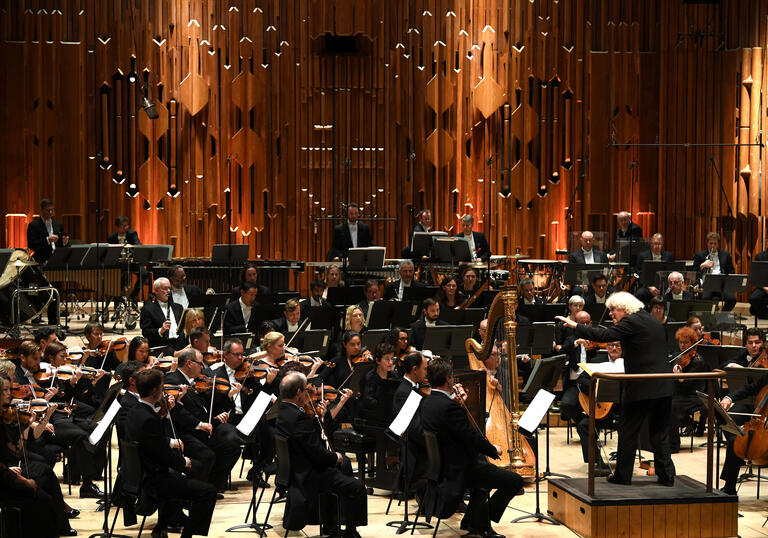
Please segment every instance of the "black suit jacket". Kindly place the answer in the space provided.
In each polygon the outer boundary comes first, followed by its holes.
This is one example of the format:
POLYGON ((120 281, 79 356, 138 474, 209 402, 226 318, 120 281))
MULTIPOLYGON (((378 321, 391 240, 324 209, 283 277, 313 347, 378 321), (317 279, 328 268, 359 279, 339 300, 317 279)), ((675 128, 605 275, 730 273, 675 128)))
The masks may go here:
MULTIPOLYGON (((134 230, 126 230, 126 244, 133 245, 142 245, 137 232, 134 230)), ((113 231, 107 238, 107 243, 112 244, 118 244, 118 233, 113 231)))
MULTIPOLYGON (((283 315, 281 317, 271 320, 275 326, 275 330, 283 334, 288 334, 288 324, 286 319, 283 315)), ((302 311, 298 324, 299 328, 304 321, 305 317, 302 311)), ((306 329, 306 325, 302 330, 302 331, 306 329)))
MULTIPOLYGON (((721 273, 726 275, 735 273, 735 269, 732 260, 731 255, 726 251, 720 249, 718 251, 718 255, 721 273)), ((707 260, 709 252, 708 250, 704 250, 695 253, 693 263, 694 269, 698 272, 700 272, 700 265, 707 260)))
MULTIPOLYGON (((44 221, 39 216, 29 223, 27 230, 27 237, 28 247, 34 251, 32 258, 39 263, 45 263, 50 257, 53 251, 51 244, 47 241, 48 233, 44 221)), ((62 240, 64 234, 64 230, 62 224, 56 220, 52 220, 52 225, 53 233, 60 238, 56 243, 56 248, 60 248, 64 247, 62 240)))
MULTIPOLYGON (((396 281, 388 283, 386 286, 384 297, 384 300, 396 299, 400 284, 401 279, 396 280, 396 281)), ((422 288, 426 287, 426 285, 414 279, 411 282, 410 286, 416 288, 422 288)))
POLYGON ((127 424, 133 412, 132 410, 139 405, 139 399, 134 395, 128 392, 118 397, 119 402, 121 406, 115 418, 114 422, 117 429, 118 437, 121 438, 127 438, 126 429, 127 424))
POLYGON ((465 411, 460 405, 443 393, 433 390, 430 396, 426 397, 419 408, 424 431, 435 433, 440 446, 441 462, 441 472, 438 484, 437 515, 443 517, 454 513, 463 498, 466 481, 466 471, 475 465, 480 455, 486 455, 497 460, 498 455, 494 446, 470 424, 465 411))
MULTIPOLYGON (((568 254, 568 262, 575 264, 586 264, 583 250, 580 247, 579 249, 568 254)), ((593 248, 593 257, 595 263, 608 263, 608 259, 606 253, 594 247, 593 248)))
MULTIPOLYGON (((683 296, 682 300, 686 301, 693 300, 693 295, 690 291, 684 290, 682 292, 682 296, 683 296)), ((667 289, 664 295, 664 299, 668 302, 673 300, 672 296, 671 291, 670 289, 667 289)))
MULTIPOLYGON (((274 300, 271 289, 266 286, 257 283, 257 295, 255 299, 255 304, 274 304, 274 300)), ((233 290, 230 297, 230 301, 237 301, 241 296, 240 290, 242 286, 238 285, 233 290)))
MULTIPOLYGON (((153 301, 145 303, 140 312, 140 327, 142 331, 142 336, 148 339, 150 347, 165 346, 172 346, 174 342, 167 335, 163 336, 159 335, 158 331, 167 319, 166 314, 157 301, 153 301)), ((180 305, 169 301, 175 319, 178 324, 181 320, 183 309, 180 305)), ((177 332, 181 330, 180 326, 177 330, 177 332)))
POLYGON ((768 250, 766 250, 761 252, 754 257, 753 261, 757 261, 761 262, 764 261, 768 261, 768 250))
POLYGON ((254 309, 252 309, 248 325, 246 326, 239 300, 235 300, 228 303, 225 310, 223 325, 224 335, 248 332, 255 333, 258 322, 254 309))
MULTIPOLYGON (((473 231, 472 233, 475 246, 475 253, 476 257, 486 263, 491 255, 491 250, 488 242, 484 234, 480 232, 473 231)), ((454 235, 454 237, 464 237, 463 233, 454 235)))
MULTIPOLYGON (((584 307, 589 306, 597 304, 597 298, 594 289, 590 286, 587 291, 583 296, 584 300, 584 307)), ((612 292, 609 288, 606 292, 605 300, 611 295, 612 292)), ((598 320, 593 320, 596 321, 598 320)))
MULTIPOLYGON (((642 268, 642 263, 645 261, 649 261, 653 260, 653 254, 651 250, 645 250, 647 251, 640 252, 637 256, 637 263, 639 268, 642 268)), ((661 256, 661 261, 666 262, 675 262, 675 256, 670 252, 662 249, 661 256)))
POLYGON ((137 401, 136 405, 131 408, 125 424, 126 438, 138 444, 142 466, 145 475, 152 476, 167 473, 170 468, 183 473, 186 464, 184 458, 179 450, 170 448, 170 439, 165 433, 162 419, 148 406, 137 401))
MULTIPOLYGON (((196 428, 199 423, 208 423, 209 407, 209 399, 189 389, 184 397, 178 400, 177 403, 171 411, 171 416, 174 422, 177 432, 191 433, 197 431, 196 428)), ((164 378, 164 383, 176 385, 187 385, 189 384, 185 377, 179 370, 167 373, 164 378)))
MULTIPOLYGON (((413 346, 418 350, 422 351, 426 333, 426 324, 423 318, 411 323, 412 334, 411 341, 413 346)), ((448 323, 442 319, 438 319, 435 325, 448 325, 448 323)))
MULTIPOLYGON (((327 257, 328 261, 334 258, 340 258, 345 257, 349 249, 353 247, 351 235, 346 221, 334 227, 332 245, 327 257)), ((357 235, 357 248, 373 246, 371 230, 368 225, 359 221, 357 223, 358 230, 357 235)))
POLYGON ((631 238, 642 240, 643 236, 642 229, 637 223, 631 222, 626 232, 623 232, 620 227, 616 229, 615 237, 616 241, 623 240, 627 240, 631 238))
MULTIPOLYGON (((590 327, 580 324, 575 329, 575 337, 600 342, 620 341, 624 356, 625 372, 629 374, 670 373, 672 368, 668 361, 665 330, 663 325, 643 309, 631 315, 624 316, 619 323, 608 328, 590 327)), ((667 397, 673 394, 673 381, 625 382, 624 393, 624 402, 630 402, 667 397)))

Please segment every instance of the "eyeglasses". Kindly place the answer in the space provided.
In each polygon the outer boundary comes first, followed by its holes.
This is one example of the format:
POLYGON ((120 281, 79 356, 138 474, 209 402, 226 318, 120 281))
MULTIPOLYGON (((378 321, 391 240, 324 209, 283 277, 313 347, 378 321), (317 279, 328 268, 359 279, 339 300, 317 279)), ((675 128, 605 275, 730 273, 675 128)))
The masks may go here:
POLYGON ((232 352, 230 351, 229 353, 234 356, 242 356, 245 354, 242 352, 232 352))
POLYGON ((188 361, 194 363, 198 365, 202 368, 204 364, 204 362, 202 361, 188 361))

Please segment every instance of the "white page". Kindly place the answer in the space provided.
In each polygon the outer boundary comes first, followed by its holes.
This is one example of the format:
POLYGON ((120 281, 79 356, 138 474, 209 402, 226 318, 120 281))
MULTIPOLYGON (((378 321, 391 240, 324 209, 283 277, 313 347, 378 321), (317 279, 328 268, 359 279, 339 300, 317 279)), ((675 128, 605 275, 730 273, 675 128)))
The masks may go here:
POLYGON ((272 400, 272 395, 262 391, 258 395, 256 399, 240 422, 235 428, 244 435, 249 436, 257 424, 264 413, 267 407, 272 400))
POLYGON ((402 436, 405 431, 411 422, 416 411, 422 399, 422 395, 414 391, 411 391, 408 398, 398 414, 388 428, 398 436, 402 436))
POLYGON ((540 389, 518 422, 518 426, 529 432, 534 432, 548 411, 555 398, 555 395, 543 389, 540 389))
POLYGON ((113 421, 121 407, 121 406, 117 398, 115 398, 100 422, 89 437, 89 442, 94 446, 98 444, 113 421))

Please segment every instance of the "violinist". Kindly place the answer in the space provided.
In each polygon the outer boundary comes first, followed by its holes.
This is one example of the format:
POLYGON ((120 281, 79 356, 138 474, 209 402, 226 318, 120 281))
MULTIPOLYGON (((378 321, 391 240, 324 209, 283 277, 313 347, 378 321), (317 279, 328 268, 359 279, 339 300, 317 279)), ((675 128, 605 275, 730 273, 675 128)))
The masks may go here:
POLYGON ((37 343, 41 350, 44 350, 48 344, 54 342, 58 340, 56 333, 54 329, 50 327, 41 327, 34 331, 34 335, 33 336, 36 343, 37 343))
POLYGON ((342 351, 330 361, 334 366, 326 366, 320 370, 320 375, 326 383, 335 387, 340 387, 351 374, 355 366, 355 359, 361 356, 362 348, 361 335, 353 330, 346 330, 342 336, 342 351))
POLYGON ((210 346, 211 341, 209 330, 203 326, 192 329, 189 335, 189 345, 179 351, 174 353, 174 357, 178 357, 184 350, 194 349, 198 351, 203 355, 206 365, 203 369, 202 375, 211 376, 211 368, 220 364, 218 360, 220 354, 210 346), (211 363, 211 367, 207 365, 211 363))
POLYGON ((435 297, 439 304, 440 304, 441 310, 451 310, 461 305, 466 299, 466 297, 458 291, 459 286, 457 277, 452 275, 446 277, 440 282, 439 289, 435 297))
POLYGON ((363 309, 358 305, 352 305, 346 308, 345 316, 344 331, 348 331, 351 330, 356 332, 361 335, 366 332, 367 328, 364 322, 365 315, 363 309))
POLYGON ((279 392, 279 386, 276 380, 280 366, 280 362, 284 360, 286 355, 285 340, 284 336, 280 333, 276 331, 270 331, 261 339, 261 349, 267 354, 257 361, 257 366, 262 366, 267 367, 267 373, 261 389, 276 396, 279 392))
POLYGON ((167 278, 159 277, 153 283, 153 293, 156 300, 152 302, 145 302, 140 312, 140 326, 144 337, 148 339, 150 347, 171 346, 173 342, 178 336, 178 323, 180 322, 183 309, 180 305, 174 303, 171 298, 171 284, 167 278))
MULTIPOLYGON (((429 386, 426 382, 428 361, 421 352, 416 351, 406 355, 401 364, 402 378, 393 396, 392 411, 394 417, 398 414, 412 392, 418 393, 422 396, 428 394, 429 386)), ((410 484, 415 484, 418 478, 422 476, 425 468, 426 458, 426 450, 423 437, 420 414, 416 412, 407 430, 407 434, 401 443, 401 453, 407 453, 405 460, 407 466, 408 480, 410 484)))
POLYGON ((228 422, 229 414, 225 412, 214 415, 211 405, 211 388, 200 393, 190 389, 202 374, 205 364, 201 354, 196 348, 183 351, 177 358, 179 364, 176 370, 165 375, 165 384, 191 387, 177 400, 181 405, 174 406, 171 414, 176 430, 192 457, 203 462, 208 461, 208 452, 200 444, 215 454, 215 460, 208 479, 217 489, 220 494, 226 489, 227 477, 240 455, 240 440, 234 426, 228 422))
POLYGON ((449 324, 445 321, 439 318, 440 314, 440 305, 434 298, 426 298, 423 302, 423 314, 422 318, 416 321, 411 324, 413 345, 417 349, 422 351, 427 327, 432 327, 449 324))
POLYGON ((408 354, 417 350, 409 344, 409 338, 407 330, 397 327, 390 330, 387 334, 385 341, 393 347, 394 357, 394 369, 399 370, 399 366, 404 357, 408 354))
MULTIPOLYGON (((84 351, 83 358, 83 365, 109 372, 113 372, 121 362, 118 358, 116 352, 113 348, 116 344, 103 341, 103 327, 100 323, 92 322, 88 322, 84 329, 84 335, 88 344, 88 349, 84 351)), ((109 387, 110 378, 99 376, 99 378, 94 380, 94 385, 90 396, 92 404, 96 407, 100 405, 104 398, 109 387)), ((124 346, 124 338, 119 344, 124 346)))
POLYGON ((361 405, 359 411, 359 417, 365 419, 379 422, 383 422, 390 418, 382 416, 382 406, 381 397, 383 384, 385 380, 393 380, 397 379, 396 374, 391 370, 394 362, 394 349, 388 342, 381 342, 375 347, 373 356, 376 367, 368 371, 361 382, 361 405))
MULTIPOLYGON (((680 436, 679 432, 680 426, 686 418, 692 416, 696 411, 700 411, 704 417, 708 410, 696 394, 697 391, 706 392, 706 380, 680 380, 675 385, 675 390, 672 400, 670 428, 670 447, 672 454, 680 451, 680 436)), ((706 365, 694 347, 681 357, 673 366, 673 373, 690 373, 707 371, 706 365)), ((682 327, 674 334, 681 352, 689 348, 697 342, 695 331, 688 327, 682 327)))
MULTIPOLYGON (((364 483, 352 477, 350 460, 341 453, 329 450, 323 442, 319 423, 304 411, 308 396, 307 377, 299 372, 290 372, 281 380, 279 389, 281 398, 276 424, 277 433, 288 441, 291 461, 291 474, 282 526, 287 530, 298 530, 309 524, 316 523, 320 494, 328 492, 337 495, 339 505, 346 527, 342 534, 339 530, 340 523, 336 518, 337 510, 333 503, 324 503, 321 534, 349 538, 360 538, 356 528, 367 524, 367 497, 364 483)), ((319 413, 325 413, 322 405, 317 408, 319 413)))
POLYGON ((453 368, 450 360, 438 358, 431 360, 426 373, 432 387, 430 395, 425 398, 420 410, 424 431, 434 432, 440 445, 441 475, 438 484, 439 494, 437 498, 434 515, 444 519, 454 514, 464 498, 464 491, 470 489, 470 499, 460 526, 462 530, 488 538, 502 538, 491 527, 491 520, 498 522, 513 497, 522 492, 523 480, 517 473, 502 469, 479 459, 483 455, 496 460, 502 455, 502 448, 492 444, 470 422, 465 408, 455 401, 454 390, 453 368), (487 492, 496 490, 487 501, 487 492))
POLYGON ((759 367, 759 361, 765 342, 765 336, 762 330, 752 327, 743 332, 746 338, 745 349, 731 362, 721 364, 719 368, 732 367, 759 367))
POLYGON ((0 502, 5 506, 18 506, 21 510, 22 525, 26 536, 46 537, 51 536, 74 536, 78 533, 70 526, 69 519, 77 517, 81 512, 68 506, 64 500, 59 482, 51 466, 31 456, 25 449, 29 436, 40 436, 55 408, 50 406, 39 419, 31 418, 24 419, 22 413, 11 408, 10 378, 0 373, 0 409, 3 415, 3 422, 0 426, 0 502))
MULTIPOLYGON (((140 398, 139 404, 132 408, 126 422, 126 438, 138 444, 141 463, 144 474, 144 483, 150 486, 154 492, 159 505, 158 521, 152 532, 153 536, 164 535, 166 527, 171 523, 170 519, 181 511, 181 501, 190 501, 189 514, 181 536, 186 538, 196 534, 207 535, 217 496, 215 487, 202 481, 185 476, 193 467, 186 442, 177 437, 171 438, 166 433, 163 421, 156 411, 156 407, 163 397, 163 376, 160 371, 149 369, 137 374, 136 385, 140 398)), ((173 405, 171 413, 179 406, 173 405)))

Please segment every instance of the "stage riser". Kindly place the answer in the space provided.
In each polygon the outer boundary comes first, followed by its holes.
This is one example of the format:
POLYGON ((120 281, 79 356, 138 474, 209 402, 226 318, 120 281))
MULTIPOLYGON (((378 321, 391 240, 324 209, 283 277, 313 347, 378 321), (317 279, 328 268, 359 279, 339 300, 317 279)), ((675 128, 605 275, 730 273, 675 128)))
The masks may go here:
POLYGON ((550 482, 548 513, 580 536, 594 538, 607 538, 620 536, 664 538, 705 537, 715 537, 738 536, 738 502, 624 505, 615 504, 594 506, 577 498, 550 482))

